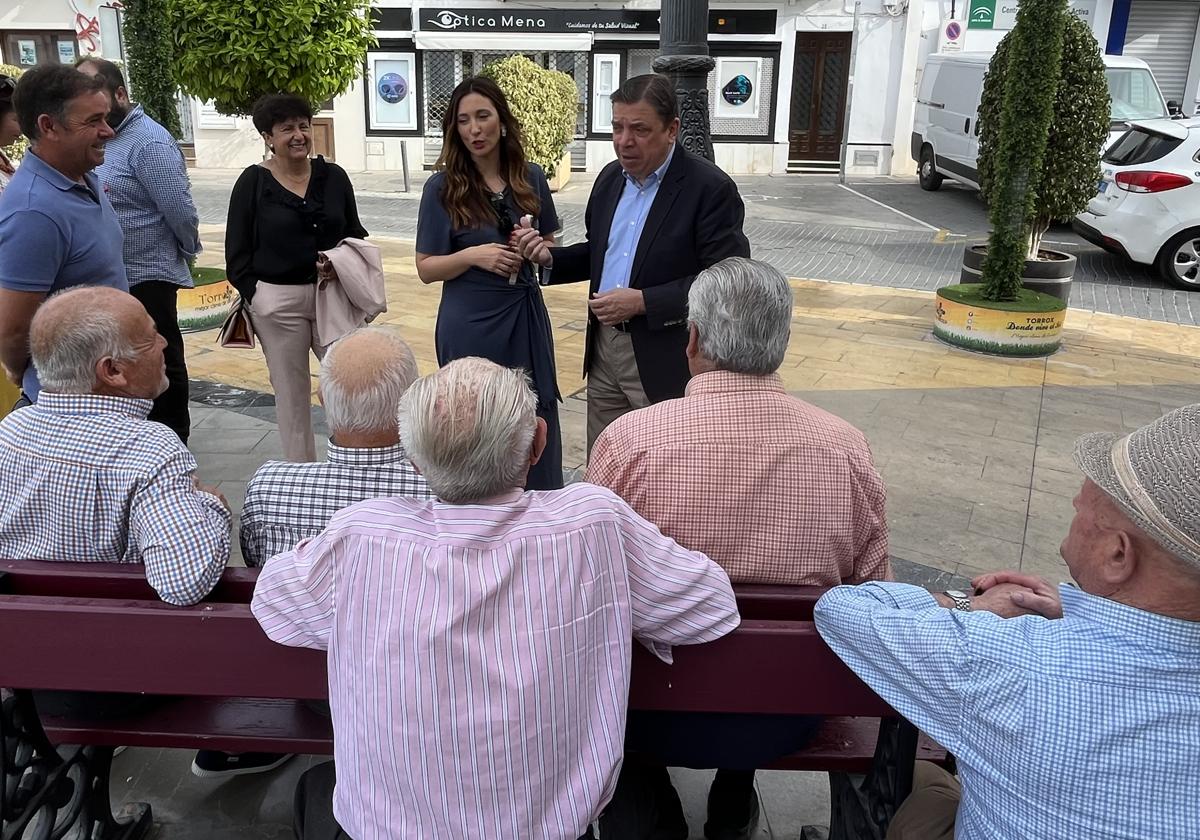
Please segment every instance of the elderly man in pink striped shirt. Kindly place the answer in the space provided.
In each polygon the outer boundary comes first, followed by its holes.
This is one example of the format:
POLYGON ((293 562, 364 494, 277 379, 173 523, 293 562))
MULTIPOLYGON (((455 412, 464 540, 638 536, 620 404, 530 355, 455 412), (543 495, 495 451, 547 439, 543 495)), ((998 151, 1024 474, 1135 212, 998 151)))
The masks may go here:
POLYGON ((431 502, 396 496, 363 502, 337 514, 322 534, 267 562, 251 607, 269 637, 282 644, 327 650, 336 762, 308 770, 297 789, 296 831, 301 838, 353 837, 357 840, 493 838, 565 840, 592 836, 593 824, 612 795, 622 758, 632 639, 636 637, 669 662, 670 646, 714 641, 740 622, 728 577, 717 564, 665 537, 610 491, 582 483, 557 491, 522 492, 525 476, 546 445, 546 430, 524 372, 470 357, 452 363, 410 387, 399 407, 403 444, 438 498, 431 502))
MULTIPOLYGON (((788 345, 794 296, 787 278, 769 264, 733 256, 699 273, 689 291, 688 365, 693 376, 683 397, 621 416, 597 439, 585 479, 613 490, 665 534, 719 562, 735 582, 828 585, 890 578, 884 487, 865 436, 846 421, 786 393, 778 372, 788 345)), ((726 756, 709 792, 706 840, 746 840, 754 834, 760 811, 754 788, 754 769, 799 748, 809 737, 814 723, 792 718, 708 716, 700 720, 637 713, 628 720, 628 747, 691 767, 716 752, 726 756), (694 754, 695 731, 705 732, 705 756, 694 754)), ((690 832, 664 767, 643 768, 657 792, 657 840, 686 840, 690 832)))

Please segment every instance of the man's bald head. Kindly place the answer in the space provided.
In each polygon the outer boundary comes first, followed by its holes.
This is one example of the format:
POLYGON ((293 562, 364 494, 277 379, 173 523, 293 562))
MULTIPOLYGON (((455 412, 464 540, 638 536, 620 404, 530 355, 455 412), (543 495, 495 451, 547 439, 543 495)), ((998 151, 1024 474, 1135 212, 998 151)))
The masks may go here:
POLYGON ((333 344, 322 360, 320 376, 320 393, 331 432, 336 438, 340 433, 363 434, 396 434, 398 439, 398 408, 401 397, 417 377, 417 367, 411 349, 395 332, 381 327, 365 327, 352 332, 333 344))
POLYGON ((36 312, 30 327, 31 356, 43 390, 55 393, 83 394, 104 392, 96 367, 107 359, 123 363, 135 361, 145 344, 158 338, 152 320, 141 303, 126 292, 106 287, 88 287, 70 289, 50 297, 36 312))

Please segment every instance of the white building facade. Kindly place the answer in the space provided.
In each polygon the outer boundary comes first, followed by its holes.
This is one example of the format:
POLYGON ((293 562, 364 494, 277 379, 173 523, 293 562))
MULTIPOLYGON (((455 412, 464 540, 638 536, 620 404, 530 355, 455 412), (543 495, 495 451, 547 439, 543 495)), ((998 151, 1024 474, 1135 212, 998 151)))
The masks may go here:
MULTIPOLYGON (((711 124, 717 163, 731 173, 777 174, 792 171, 844 171, 850 175, 900 174, 915 171, 908 150, 915 93, 925 56, 941 50, 992 50, 1015 20, 1017 0, 710 0, 709 50, 717 65, 709 79, 711 124)), ((575 135, 569 151, 572 169, 595 172, 612 158, 608 94, 626 78, 649 71, 658 52, 659 6, 657 0, 615 2, 460 0, 378 0, 372 16, 379 44, 368 54, 362 78, 343 95, 323 104, 313 123, 317 150, 351 170, 418 170, 434 163, 441 148, 441 120, 453 86, 492 61, 517 53, 572 76, 580 93, 575 135)), ((1179 101, 1189 114, 1195 108, 1200 84, 1200 0, 1071 0, 1108 52, 1140 56, 1150 64, 1167 98, 1179 101)), ((0 58, 25 67, 90 53, 121 59, 120 3, 115 0, 0 0, 0 58)), ((206 104, 185 98, 181 104, 186 144, 200 167, 241 167, 261 159, 263 147, 248 118, 223 116, 206 104)))

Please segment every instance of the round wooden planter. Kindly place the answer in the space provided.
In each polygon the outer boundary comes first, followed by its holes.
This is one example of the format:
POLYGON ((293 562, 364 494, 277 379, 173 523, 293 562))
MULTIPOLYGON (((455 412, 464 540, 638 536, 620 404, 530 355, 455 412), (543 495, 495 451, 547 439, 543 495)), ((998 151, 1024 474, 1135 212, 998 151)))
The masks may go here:
POLYGON ((237 292, 228 281, 224 268, 193 268, 192 274, 195 285, 194 289, 180 289, 177 298, 177 319, 182 332, 196 332, 220 327, 228 315, 237 292))
POLYGON ((1061 334, 1065 318, 1066 302, 1054 296, 1025 290, 1016 302, 994 302, 982 300, 980 284, 962 284, 937 290, 934 335, 948 344, 978 352, 1012 357, 1034 357, 1052 354, 1061 347, 1061 334))
MULTIPOLYGON (((1076 256, 1047 249, 1042 249, 1038 251, 1042 259, 1025 262, 1022 277, 1023 286, 1027 289, 1055 296, 1065 303, 1069 303, 1072 280, 1077 261, 1076 256)), ((965 246, 960 279, 961 284, 975 284, 980 282, 984 259, 987 252, 986 243, 965 246)))

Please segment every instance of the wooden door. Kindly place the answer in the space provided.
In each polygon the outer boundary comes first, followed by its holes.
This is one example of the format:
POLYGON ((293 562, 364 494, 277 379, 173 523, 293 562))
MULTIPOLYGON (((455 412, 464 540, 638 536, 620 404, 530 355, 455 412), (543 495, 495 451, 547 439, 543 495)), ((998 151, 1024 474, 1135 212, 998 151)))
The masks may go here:
POLYGON ((321 155, 331 162, 335 160, 334 134, 332 118, 317 117, 312 120, 313 149, 315 154, 321 155))
POLYGON ((797 37, 792 89, 789 134, 789 156, 791 160, 832 161, 839 159, 844 123, 849 71, 852 33, 846 32, 799 32, 797 37))

